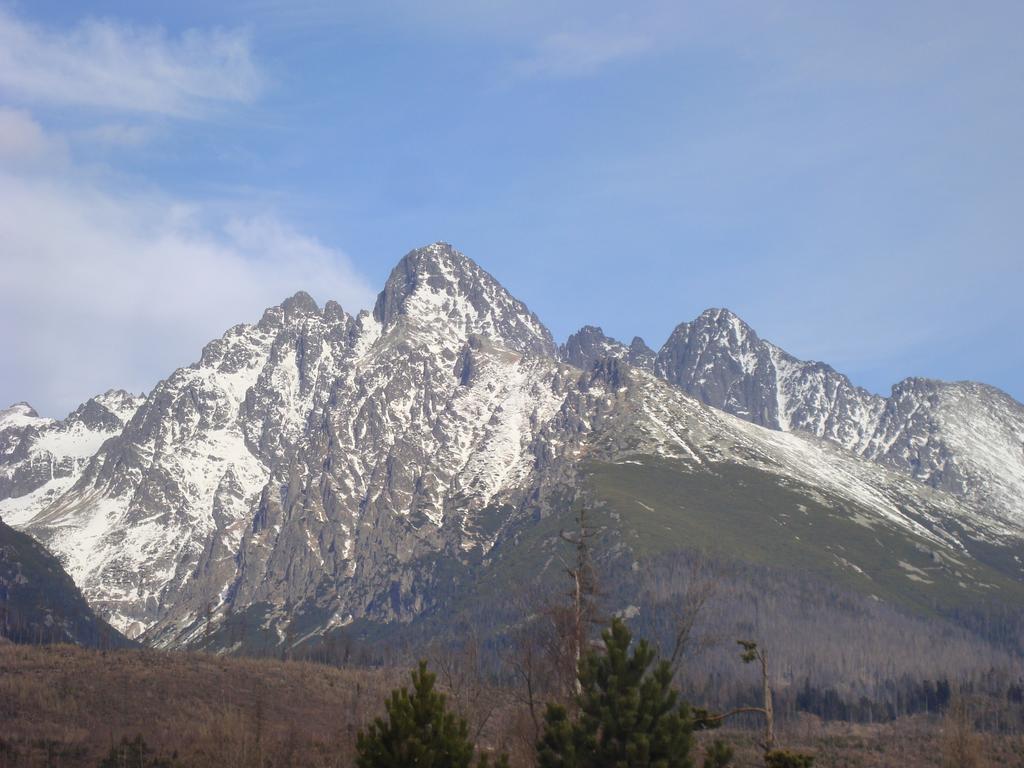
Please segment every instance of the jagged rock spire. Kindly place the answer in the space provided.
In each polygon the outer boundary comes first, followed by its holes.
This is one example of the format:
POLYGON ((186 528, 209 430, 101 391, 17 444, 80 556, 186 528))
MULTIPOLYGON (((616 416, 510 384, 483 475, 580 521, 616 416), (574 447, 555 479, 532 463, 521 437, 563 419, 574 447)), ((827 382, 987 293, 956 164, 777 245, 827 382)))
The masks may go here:
POLYGON ((446 243, 439 242, 410 252, 393 269, 382 292, 378 296, 373 313, 375 318, 386 329, 405 319, 413 322, 424 323, 442 322, 458 325, 465 335, 476 334, 489 337, 497 343, 520 352, 554 357, 556 349, 550 332, 524 304, 509 294, 496 280, 473 261, 446 243))

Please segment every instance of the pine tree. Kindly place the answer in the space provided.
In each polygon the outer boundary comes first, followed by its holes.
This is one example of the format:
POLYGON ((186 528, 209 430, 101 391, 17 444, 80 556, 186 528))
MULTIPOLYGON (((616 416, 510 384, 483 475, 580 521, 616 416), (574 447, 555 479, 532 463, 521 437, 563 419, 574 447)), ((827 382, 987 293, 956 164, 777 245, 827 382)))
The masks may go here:
POLYGON ((725 768, 730 765, 734 755, 734 750, 730 747, 720 740, 716 739, 706 748, 705 758, 703 762, 703 768, 725 768))
POLYGON ((672 672, 667 660, 655 664, 655 652, 646 641, 640 641, 630 654, 632 636, 623 621, 617 618, 603 634, 604 652, 590 651, 582 657, 579 670, 581 692, 578 696, 579 715, 577 721, 570 720, 565 707, 550 704, 546 712, 544 732, 537 747, 540 768, 603 768, 609 766, 628 768, 693 768, 690 757, 693 723, 688 706, 680 701, 671 687, 672 672))
MULTIPOLYGON (((387 720, 378 717, 365 733, 360 731, 357 740, 357 767, 362 768, 469 768, 473 760, 474 748, 468 736, 468 726, 465 720, 448 711, 445 697, 434 689, 436 676, 428 671, 425 660, 412 675, 413 691, 403 688, 393 691, 386 704, 387 720)), ((495 768, 507 768, 507 759, 503 754, 495 763, 495 768)), ((490 762, 485 754, 479 761, 479 768, 489 768, 490 762)))

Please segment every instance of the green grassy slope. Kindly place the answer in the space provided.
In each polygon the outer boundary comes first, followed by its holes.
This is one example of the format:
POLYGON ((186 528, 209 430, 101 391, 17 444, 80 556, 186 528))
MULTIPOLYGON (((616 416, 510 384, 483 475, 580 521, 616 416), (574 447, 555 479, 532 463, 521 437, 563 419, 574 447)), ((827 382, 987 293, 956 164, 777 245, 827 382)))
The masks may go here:
MULTIPOLYGON (((924 617, 945 616, 986 603, 1024 608, 1024 584, 964 552, 881 519, 876 513, 757 469, 727 463, 694 471, 685 465, 658 457, 637 456, 634 463, 589 463, 582 466, 579 493, 589 511, 589 523, 600 530, 593 549, 601 556, 629 558, 640 564, 653 557, 682 550, 701 550, 728 560, 811 574, 850 592, 881 600, 897 609, 924 617)), ((495 615, 541 582, 564 588, 564 562, 572 558, 571 548, 559 538, 560 531, 574 529, 571 505, 567 500, 553 514, 525 522, 489 554, 487 567, 474 570, 435 616, 427 615, 417 622, 423 637, 442 631, 452 616, 495 615)), ((367 624, 355 629, 365 637, 380 638, 390 633, 367 624)))
POLYGON ((583 469, 595 508, 617 525, 637 557, 691 546, 743 561, 805 570, 828 576, 849 587, 897 605, 925 612, 963 607, 984 600, 1024 606, 1024 584, 955 548, 880 519, 877 515, 846 500, 840 502, 811 489, 749 467, 723 463, 710 471, 694 472, 670 460, 645 456, 626 464, 591 463, 583 469))

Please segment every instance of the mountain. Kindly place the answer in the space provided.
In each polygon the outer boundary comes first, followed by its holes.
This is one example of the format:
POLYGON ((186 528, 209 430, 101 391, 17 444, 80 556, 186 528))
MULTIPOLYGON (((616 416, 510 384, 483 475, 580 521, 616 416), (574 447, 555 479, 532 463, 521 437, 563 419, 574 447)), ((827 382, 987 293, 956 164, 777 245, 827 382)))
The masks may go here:
POLYGON ((116 647, 128 645, 128 641, 94 614, 71 579, 57 560, 30 536, 17 531, 0 521, 0 638, 27 643, 70 643, 93 647, 116 647))
MULTIPOLYGON (((205 348, 198 362, 160 382, 117 438, 102 446, 84 473, 61 499, 30 519, 27 528, 60 552, 91 601, 128 633, 176 631, 194 624, 211 605, 267 603, 279 610, 328 588, 341 590, 360 613, 391 586, 386 576, 420 551, 478 541, 471 514, 464 515, 465 531, 441 532, 449 495, 458 494, 469 506, 485 504, 499 486, 525 471, 520 432, 547 418, 554 402, 529 403, 531 369, 554 357, 556 349, 548 331, 484 271, 445 245, 410 252, 392 273, 373 311, 353 318, 332 302, 321 310, 302 292, 267 312, 257 325, 236 327, 205 348)), ((393 614, 385 600, 376 610, 393 614)))
MULTIPOLYGON (((123 428, 97 443, 92 454, 48 492, 36 479, 18 486, 0 504, 0 512, 57 552, 91 604, 121 630, 156 646, 294 646, 351 626, 400 627, 471 604, 495 606, 507 601, 509 587, 558 573, 558 533, 575 501, 586 503, 603 521, 610 556, 627 561, 671 548, 708 547, 753 561, 813 569, 869 597, 918 612, 951 611, 993 600, 1024 602, 1023 531, 944 481, 929 485, 866 454, 870 439, 852 446, 792 426, 817 417, 777 398, 768 401, 750 370, 768 377, 773 362, 731 358, 731 338, 677 333, 657 356, 638 338, 628 348, 587 327, 559 349, 536 316, 475 263, 444 242, 411 251, 393 269, 372 311, 353 316, 332 301, 322 308, 302 292, 267 310, 257 324, 236 326, 204 348, 198 360, 157 384, 140 405, 121 409, 123 428), (703 369, 707 397, 721 396, 723 409, 708 408, 685 390, 703 369), (787 431, 749 423, 751 414, 785 414, 787 431)), ((47 427, 23 406, 10 416, 19 445, 38 446, 47 427)), ((894 435, 917 428, 914 414, 902 410, 887 422, 894 435)), ((763 344, 745 330, 744 349, 759 355, 763 344)), ((12 452, 7 467, 23 466, 27 454, 12 452)), ((708 323, 738 329, 728 317, 708 323)), ((835 415, 836 435, 848 434, 835 415)))
POLYGON ((679 324, 659 352, 655 368, 658 375, 710 405, 771 429, 807 433, 836 443, 847 450, 965 499, 974 507, 1003 522, 1006 533, 1020 530, 1024 520, 1024 406, 994 387, 972 382, 951 383, 911 377, 895 385, 888 399, 865 391, 824 363, 800 361, 758 335, 736 315, 724 309, 708 309, 692 322, 679 324))

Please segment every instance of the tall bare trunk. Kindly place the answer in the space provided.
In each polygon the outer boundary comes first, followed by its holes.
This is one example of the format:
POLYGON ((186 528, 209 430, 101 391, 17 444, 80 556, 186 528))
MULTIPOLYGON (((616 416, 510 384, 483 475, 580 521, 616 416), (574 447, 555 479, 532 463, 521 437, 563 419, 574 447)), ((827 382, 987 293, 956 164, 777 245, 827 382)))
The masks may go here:
POLYGON ((769 680, 767 663, 763 650, 759 654, 762 671, 763 705, 765 720, 765 750, 766 754, 775 749, 775 740, 774 719, 772 690, 769 680))

